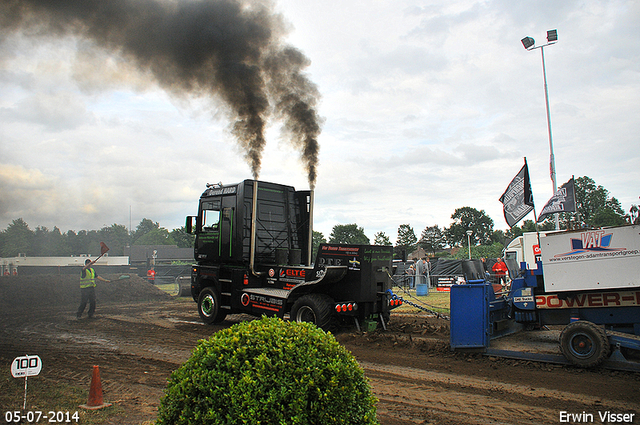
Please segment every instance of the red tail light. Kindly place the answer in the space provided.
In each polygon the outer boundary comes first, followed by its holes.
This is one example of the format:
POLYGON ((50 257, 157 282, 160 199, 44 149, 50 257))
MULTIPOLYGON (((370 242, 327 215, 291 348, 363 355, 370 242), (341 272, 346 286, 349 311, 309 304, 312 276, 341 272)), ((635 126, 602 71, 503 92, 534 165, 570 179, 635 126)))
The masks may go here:
POLYGON ((358 307, 357 303, 353 302, 348 302, 350 303, 336 304, 335 309, 335 311, 339 313, 344 312, 348 312, 357 311, 358 307))
POLYGON ((403 304, 403 302, 401 299, 395 298, 397 299, 393 299, 389 300, 389 305, 393 307, 399 306, 403 304))

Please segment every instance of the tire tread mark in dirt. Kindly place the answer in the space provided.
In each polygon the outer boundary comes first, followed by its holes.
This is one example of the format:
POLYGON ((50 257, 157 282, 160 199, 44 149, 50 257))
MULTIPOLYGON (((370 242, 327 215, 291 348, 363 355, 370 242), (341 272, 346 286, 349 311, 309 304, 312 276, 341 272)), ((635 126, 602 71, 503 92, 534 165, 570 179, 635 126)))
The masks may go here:
POLYGON ((360 362, 370 380, 375 394, 381 402, 398 403, 414 409, 426 407, 437 416, 459 417, 462 423, 495 423, 496 415, 504 419, 506 424, 518 424, 531 421, 547 424, 558 424, 559 409, 538 406, 547 405, 554 400, 565 410, 582 411, 587 408, 606 405, 606 409, 616 409, 620 411, 627 411, 631 408, 638 411, 640 402, 634 406, 611 399, 604 401, 600 398, 581 394, 579 402, 576 402, 576 394, 543 388, 534 390, 529 387, 440 372, 434 372, 420 369, 360 362), (538 403, 543 398, 546 403, 538 403))

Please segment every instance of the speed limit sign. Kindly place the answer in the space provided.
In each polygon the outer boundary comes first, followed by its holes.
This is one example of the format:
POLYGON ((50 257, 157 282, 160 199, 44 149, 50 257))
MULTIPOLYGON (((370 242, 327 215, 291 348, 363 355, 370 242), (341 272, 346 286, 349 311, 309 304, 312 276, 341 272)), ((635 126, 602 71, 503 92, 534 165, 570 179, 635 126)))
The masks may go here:
POLYGON ((11 363, 11 373, 14 378, 20 378, 25 377, 34 376, 38 375, 41 371, 42 367, 42 362, 39 356, 35 355, 31 356, 27 355, 25 356, 18 357, 11 363))

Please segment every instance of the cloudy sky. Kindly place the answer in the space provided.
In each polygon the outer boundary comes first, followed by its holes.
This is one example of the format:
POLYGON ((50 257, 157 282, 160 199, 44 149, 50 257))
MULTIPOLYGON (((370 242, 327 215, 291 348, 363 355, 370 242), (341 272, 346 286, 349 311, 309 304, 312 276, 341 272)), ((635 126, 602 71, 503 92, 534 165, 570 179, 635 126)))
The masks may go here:
MULTIPOLYGON (((619 200, 626 212, 640 194, 640 3, 632 0, 528 1, 494 0, 481 1, 407 0, 338 1, 278 0, 274 7, 288 25, 284 42, 301 50, 312 61, 305 71, 320 93, 319 113, 323 120, 316 191, 315 229, 328 236, 335 224, 357 223, 371 239, 381 230, 395 243, 399 224, 410 224, 418 236, 426 226, 448 227, 455 208, 467 206, 486 211, 498 229, 507 229, 499 197, 527 158, 538 212, 553 193, 549 172, 549 148, 540 49, 527 52, 519 41, 527 35, 544 44, 547 30, 558 28, 558 44, 544 48, 558 186, 573 176, 589 176, 619 200)), ((134 227, 145 217, 170 230, 183 225, 185 216, 194 214, 206 182, 236 183, 253 175, 230 130, 224 107, 208 96, 177 96, 161 89, 148 74, 140 73, 134 65, 80 37, 37 36, 31 31, 0 32, 0 228, 4 229, 13 219, 22 218, 30 225, 67 230, 98 229, 115 223, 134 227)), ((309 185, 298 153, 281 134, 279 120, 269 121, 260 179, 307 189, 309 185)))

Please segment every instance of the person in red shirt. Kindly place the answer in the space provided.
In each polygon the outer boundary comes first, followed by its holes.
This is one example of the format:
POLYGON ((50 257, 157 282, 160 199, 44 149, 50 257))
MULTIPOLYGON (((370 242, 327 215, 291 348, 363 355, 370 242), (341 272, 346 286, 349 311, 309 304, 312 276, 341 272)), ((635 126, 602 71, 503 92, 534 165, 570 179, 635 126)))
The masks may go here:
POLYGON ((148 270, 147 274, 148 282, 152 284, 156 283, 155 282, 155 277, 156 273, 153 267, 152 268, 148 270))
POLYGON ((493 265, 492 270, 498 280, 499 283, 503 285, 506 284, 506 277, 508 270, 507 266, 506 265, 501 258, 498 258, 496 263, 493 265))

